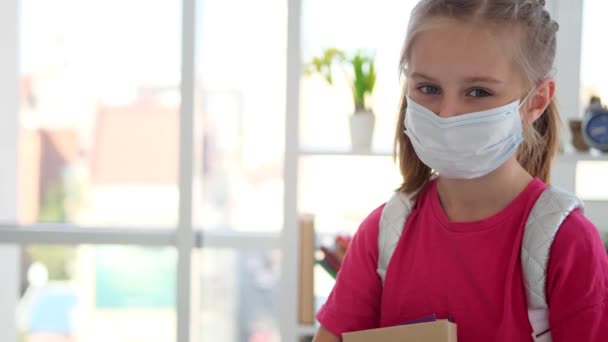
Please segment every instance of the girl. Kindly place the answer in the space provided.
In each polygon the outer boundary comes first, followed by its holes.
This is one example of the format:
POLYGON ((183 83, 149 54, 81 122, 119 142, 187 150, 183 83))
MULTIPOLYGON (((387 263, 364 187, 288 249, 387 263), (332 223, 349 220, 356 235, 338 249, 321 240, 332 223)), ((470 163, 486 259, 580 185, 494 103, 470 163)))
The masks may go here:
MULTIPOLYGON (((396 325, 431 314, 440 318, 453 317, 458 325, 458 342, 485 341, 530 341, 532 330, 529 320, 520 256, 524 227, 533 206, 549 182, 552 161, 557 149, 560 118, 554 101, 555 81, 550 75, 555 56, 557 23, 550 18, 542 0, 421 0, 413 10, 401 58, 401 65, 406 77, 396 134, 395 145, 403 180, 399 191, 415 199, 415 204, 399 238, 383 282, 377 272, 379 223, 384 205, 374 211, 363 222, 354 238, 334 287, 326 303, 316 315, 321 326, 314 340, 320 342, 339 341, 341 333, 396 325)), ((577 209, 563 221, 550 250, 546 282, 546 298, 549 305, 549 322, 553 341, 608 341, 608 259, 597 230, 577 209)))

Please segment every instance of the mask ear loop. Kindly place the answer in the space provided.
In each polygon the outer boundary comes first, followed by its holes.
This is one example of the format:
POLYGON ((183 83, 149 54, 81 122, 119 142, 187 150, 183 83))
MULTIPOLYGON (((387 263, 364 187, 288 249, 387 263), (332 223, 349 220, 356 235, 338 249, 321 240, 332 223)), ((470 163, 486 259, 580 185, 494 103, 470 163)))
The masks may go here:
POLYGON ((529 99, 536 91, 538 84, 545 80, 550 79, 555 77, 557 73, 557 70, 554 66, 534 87, 524 98, 520 103, 519 107, 521 110, 521 108, 529 99))
POLYGON ((519 108, 520 111, 523 106, 529 99, 532 95, 536 93, 537 86, 543 81, 550 79, 555 78, 556 75, 558 70, 554 67, 552 67, 550 71, 545 75, 545 77, 540 80, 534 87, 525 97, 520 103, 519 108))
POLYGON ((520 110, 529 99, 532 95, 536 93, 537 90, 535 85, 535 87, 525 96, 525 98, 520 102, 519 106, 519 108, 520 110))

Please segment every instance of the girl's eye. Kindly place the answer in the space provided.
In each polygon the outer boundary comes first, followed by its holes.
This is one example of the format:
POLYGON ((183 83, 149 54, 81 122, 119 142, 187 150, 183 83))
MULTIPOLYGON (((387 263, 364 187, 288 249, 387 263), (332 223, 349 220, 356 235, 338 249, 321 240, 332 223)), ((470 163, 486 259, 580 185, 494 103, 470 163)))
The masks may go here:
POLYGON ((467 95, 467 96, 476 97, 484 97, 491 96, 491 95, 488 91, 481 89, 472 89, 467 95))
POLYGON ((435 86, 434 86, 429 85, 419 86, 418 90, 424 94, 433 95, 440 94, 440 88, 435 86))

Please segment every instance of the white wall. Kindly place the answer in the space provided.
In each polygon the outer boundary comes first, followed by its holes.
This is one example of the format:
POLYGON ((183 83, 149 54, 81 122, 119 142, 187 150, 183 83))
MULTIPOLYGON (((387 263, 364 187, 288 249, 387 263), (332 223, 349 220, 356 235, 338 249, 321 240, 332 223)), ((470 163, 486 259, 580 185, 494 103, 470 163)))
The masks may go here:
MULTIPOLYGON (((15 221, 16 217, 17 183, 17 132, 18 123, 17 119, 18 107, 18 67, 17 63, 18 39, 17 33, 18 21, 18 0, 1 0, 0 5, 0 190, 0 221, 15 221)), ((16 332, 15 311, 18 294, 18 249, 14 246, 0 245, 0 268, 2 276, 0 283, 0 341, 12 342, 17 340, 16 332)))
POLYGON ((557 53, 555 65, 557 69, 556 79, 557 83, 557 99, 559 103, 560 112, 565 123, 563 141, 570 142, 570 134, 567 128, 568 119, 580 116, 580 70, 582 38, 582 26, 583 4, 583 0, 551 0, 547 5, 549 10, 554 18, 559 24, 560 28, 557 35, 557 53))

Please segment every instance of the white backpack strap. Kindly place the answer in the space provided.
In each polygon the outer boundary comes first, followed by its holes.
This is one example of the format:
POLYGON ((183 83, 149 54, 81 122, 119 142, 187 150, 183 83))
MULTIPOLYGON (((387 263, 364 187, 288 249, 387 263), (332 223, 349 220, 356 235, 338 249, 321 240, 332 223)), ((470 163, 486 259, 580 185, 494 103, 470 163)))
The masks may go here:
POLYGON ((385 279, 387 269, 391 258, 401 236, 405 223, 411 212, 413 206, 413 202, 407 195, 400 192, 395 192, 389 201, 385 205, 382 212, 379 225, 379 236, 378 240, 379 246, 379 253, 377 273, 381 277, 383 284, 385 279))
POLYGON ((551 341, 549 321, 549 311, 546 294, 547 271, 551 246, 561 225, 571 212, 577 209, 583 209, 583 203, 574 195, 554 187, 548 187, 537 200, 528 217, 525 228, 521 251, 521 259, 528 306, 529 319, 533 329, 533 341, 551 341))

